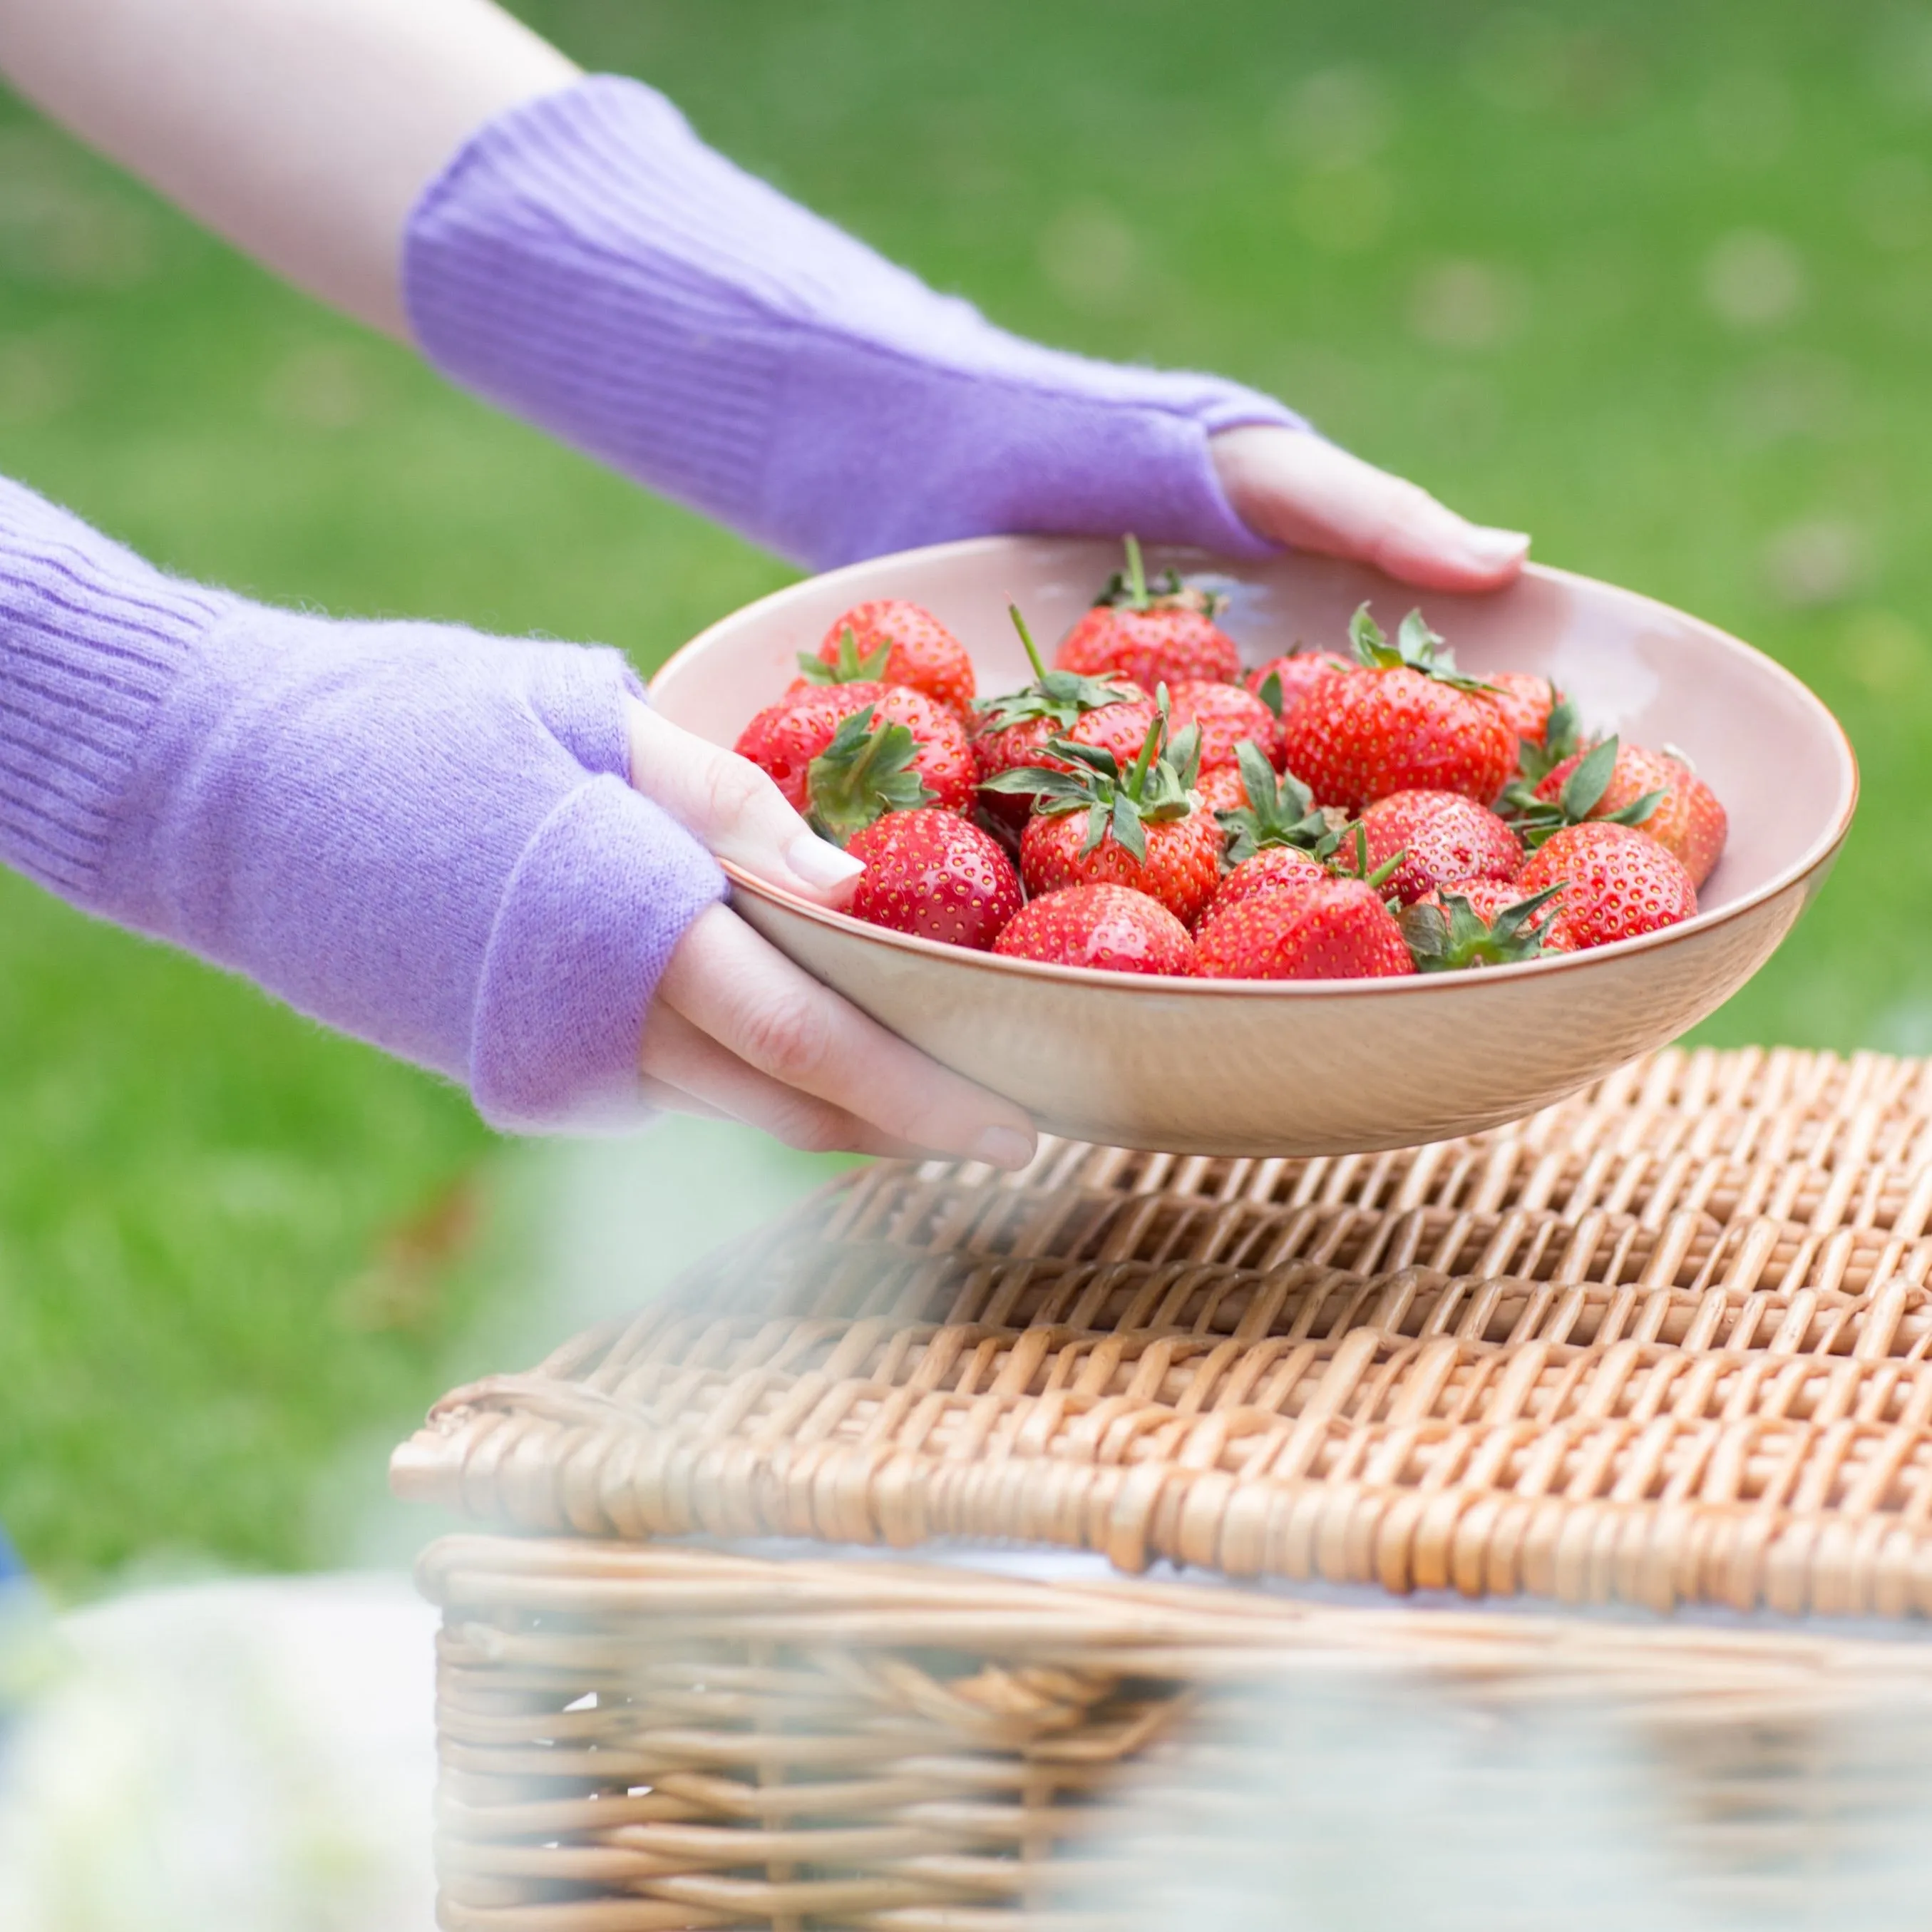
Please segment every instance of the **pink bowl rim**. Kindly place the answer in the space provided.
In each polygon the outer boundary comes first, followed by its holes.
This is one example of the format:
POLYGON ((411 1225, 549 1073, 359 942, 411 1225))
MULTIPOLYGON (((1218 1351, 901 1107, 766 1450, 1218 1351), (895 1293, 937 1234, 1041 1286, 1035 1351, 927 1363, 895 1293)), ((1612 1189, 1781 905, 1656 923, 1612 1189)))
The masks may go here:
MULTIPOLYGON (((1828 728, 1839 758, 1839 801, 1828 824, 1798 858, 1740 900, 1678 924, 1600 947, 1510 964, 1380 978, 1318 980, 1232 980, 1114 972, 1010 957, 898 932, 816 903, 752 875, 731 860, 718 861, 732 886, 832 931, 945 964, 1059 984, 1154 992, 1170 997, 1297 999, 1384 998, 1442 988, 1508 985, 1527 976, 1581 972, 1608 961, 1663 948, 1715 931, 1766 906, 1815 875, 1833 860, 1849 832, 1860 794, 1860 775, 1856 752, 1839 719, 1803 680, 1764 652, 1711 622, 1642 593, 1555 566, 1530 562, 1525 577, 1606 590, 1679 622, 1688 622, 1784 684, 1828 728)), ((770 604, 788 602, 806 584, 824 586, 865 577, 894 562, 995 553, 1016 544, 1078 542, 1081 538, 995 535, 924 547, 864 560, 784 586, 728 614, 679 648, 659 668, 651 684, 706 650, 718 630, 770 604)), ((1188 546, 1155 546, 1180 553, 1188 546)))

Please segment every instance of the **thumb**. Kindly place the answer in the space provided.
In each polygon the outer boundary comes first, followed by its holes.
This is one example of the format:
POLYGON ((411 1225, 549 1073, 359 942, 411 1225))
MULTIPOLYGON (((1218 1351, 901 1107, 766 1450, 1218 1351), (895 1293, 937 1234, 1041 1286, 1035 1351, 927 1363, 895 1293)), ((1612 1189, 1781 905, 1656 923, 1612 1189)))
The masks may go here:
POLYGON ((751 762, 670 723, 643 702, 626 699, 632 784, 678 820, 719 859, 728 860, 760 879, 824 904, 843 904, 864 865, 812 830, 764 771, 751 762))

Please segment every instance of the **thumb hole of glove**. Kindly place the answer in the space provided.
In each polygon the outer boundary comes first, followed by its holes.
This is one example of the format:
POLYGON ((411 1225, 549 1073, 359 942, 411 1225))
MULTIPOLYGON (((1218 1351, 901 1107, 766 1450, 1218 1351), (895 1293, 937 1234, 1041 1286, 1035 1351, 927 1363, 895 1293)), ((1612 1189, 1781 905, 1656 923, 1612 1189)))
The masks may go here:
POLYGON ((767 883, 820 903, 838 906, 848 899, 863 864, 811 830, 766 773, 749 761, 670 723, 639 700, 626 699, 632 787, 677 819, 716 855, 767 883))

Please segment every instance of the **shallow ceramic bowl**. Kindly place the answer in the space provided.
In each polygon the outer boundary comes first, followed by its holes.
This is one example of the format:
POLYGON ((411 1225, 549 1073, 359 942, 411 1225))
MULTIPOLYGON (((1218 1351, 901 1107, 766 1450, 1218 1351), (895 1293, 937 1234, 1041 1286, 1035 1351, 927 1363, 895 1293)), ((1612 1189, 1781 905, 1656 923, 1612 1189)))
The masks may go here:
MULTIPOLYGON (((1545 674, 1573 695, 1590 724, 1645 745, 1682 747, 1728 808, 1731 838, 1691 922, 1604 949, 1502 968, 1393 980, 1267 983, 1154 980, 1005 959, 882 931, 733 872, 735 906, 751 923, 808 970, 926 1052, 1028 1108, 1045 1130, 1090 1141, 1185 1153, 1300 1156, 1399 1147, 1478 1131, 1527 1114, 1677 1036, 1741 986, 1779 945, 1825 876, 1849 826, 1856 797, 1856 766, 1844 733, 1817 698, 1769 658, 1710 626, 1624 590, 1540 567, 1497 595, 1418 594, 1364 568, 1300 556, 1242 565, 1178 550, 1149 558, 1216 579, 1232 598, 1224 625, 1252 664, 1297 645, 1341 647, 1348 614, 1366 598, 1388 629, 1417 603, 1470 671, 1516 668, 1545 674)), ((1016 687, 1028 674, 1005 608, 1016 600, 1048 652, 1117 565, 1118 546, 1102 542, 988 538, 884 557, 802 582, 736 612, 686 646, 658 674, 652 694, 664 715, 724 746, 792 680, 796 652, 814 647, 835 616, 863 598, 907 596, 930 608, 972 651, 982 694, 1016 687)))

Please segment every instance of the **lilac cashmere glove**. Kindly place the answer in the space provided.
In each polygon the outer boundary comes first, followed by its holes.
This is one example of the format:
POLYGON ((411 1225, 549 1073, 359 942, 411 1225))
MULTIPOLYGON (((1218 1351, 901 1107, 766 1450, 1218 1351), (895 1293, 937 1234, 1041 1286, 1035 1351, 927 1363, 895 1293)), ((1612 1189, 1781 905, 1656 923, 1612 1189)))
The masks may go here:
POLYGON ((1233 514, 1217 483, 1207 445, 1211 432, 1245 424, 1306 424, 1273 399, 1216 378, 1101 364, 1033 344, 991 326, 966 302, 942 296, 703 146, 668 100, 635 81, 602 76, 508 110, 467 142, 413 211, 404 245, 404 298, 420 346, 446 374, 656 488, 787 555, 821 568, 920 544, 998 532, 1120 533, 1253 556, 1271 550, 1233 514))
POLYGON ((0 481, 0 857, 75 904, 243 972, 304 1012, 466 1084, 491 1124, 516 1130, 614 1124, 638 1111, 637 1062, 644 1014, 659 974, 691 918, 724 893, 720 869, 684 828, 629 788, 623 699, 637 681, 614 651, 490 638, 453 626, 332 622, 277 610, 170 579, 30 491, 0 481))

